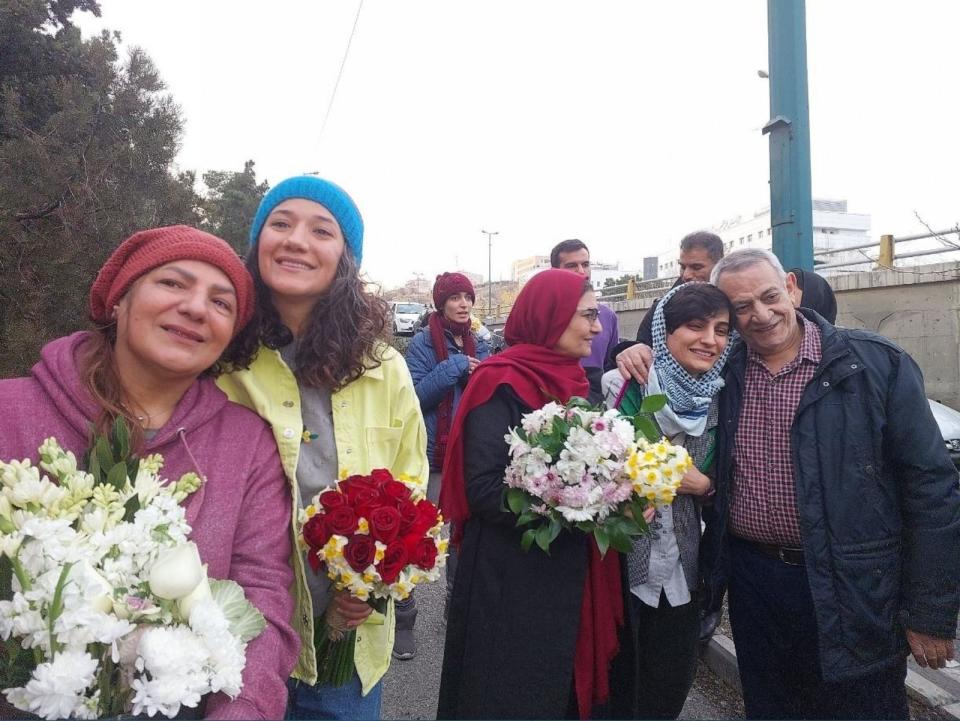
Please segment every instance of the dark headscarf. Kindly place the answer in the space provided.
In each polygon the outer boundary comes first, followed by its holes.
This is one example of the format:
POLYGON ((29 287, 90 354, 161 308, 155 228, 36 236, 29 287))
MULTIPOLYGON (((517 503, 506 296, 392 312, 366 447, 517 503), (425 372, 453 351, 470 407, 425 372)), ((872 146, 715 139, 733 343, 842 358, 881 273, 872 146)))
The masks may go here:
MULTIPOLYGON (((573 396, 587 397, 589 386, 579 359, 559 354, 553 348, 570 323, 584 291, 584 277, 566 270, 549 269, 535 275, 519 294, 505 326, 505 337, 510 346, 501 353, 482 362, 475 371, 458 407, 449 438, 447 455, 443 470, 440 499, 444 517, 452 522, 455 544, 462 540, 463 524, 471 517, 466 497, 463 461, 463 430, 468 413, 489 400, 500 385, 507 384, 526 406, 536 410, 552 400, 567 401, 573 396)), ((575 651, 574 680, 580 716, 588 719, 592 705, 605 702, 609 697, 608 667, 618 649, 617 628, 623 621, 619 557, 611 551, 602 560, 595 543, 591 542, 575 651)))
POLYGON ((796 276, 798 288, 802 291, 800 306, 813 310, 823 317, 831 324, 835 324, 837 313, 837 305, 834 292, 826 280, 821 276, 812 271, 803 270, 799 268, 794 268, 790 271, 796 276))

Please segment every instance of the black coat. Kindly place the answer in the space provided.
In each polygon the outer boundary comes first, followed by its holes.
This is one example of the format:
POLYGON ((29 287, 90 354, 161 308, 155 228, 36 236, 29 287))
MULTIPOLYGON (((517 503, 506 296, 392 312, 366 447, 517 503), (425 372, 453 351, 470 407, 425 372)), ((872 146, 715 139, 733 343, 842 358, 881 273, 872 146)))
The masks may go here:
MULTIPOLYGON (((957 476, 927 402, 920 370, 910 356, 890 341, 869 331, 836 328, 812 311, 800 311, 822 329, 822 360, 801 398, 790 433, 803 551, 816 614, 822 674, 829 681, 865 674, 896 661, 906 652, 903 628, 952 639, 960 606, 960 490, 957 476)), ((737 429, 746 367, 746 348, 742 343, 730 356, 725 373, 726 385, 720 396, 717 491, 700 554, 711 606, 724 590, 728 568, 726 537, 735 435, 737 429)))
POLYGON ((563 531, 551 546, 549 557, 535 546, 525 553, 520 548, 521 533, 515 527, 516 516, 501 510, 504 471, 509 462, 508 447, 503 438, 509 427, 519 425, 523 413, 530 412, 506 386, 500 386, 489 401, 467 415, 464 437, 464 467, 467 497, 471 516, 464 529, 448 621, 437 719, 511 718, 565 718, 569 710, 580 608, 588 561, 587 536, 563 531))

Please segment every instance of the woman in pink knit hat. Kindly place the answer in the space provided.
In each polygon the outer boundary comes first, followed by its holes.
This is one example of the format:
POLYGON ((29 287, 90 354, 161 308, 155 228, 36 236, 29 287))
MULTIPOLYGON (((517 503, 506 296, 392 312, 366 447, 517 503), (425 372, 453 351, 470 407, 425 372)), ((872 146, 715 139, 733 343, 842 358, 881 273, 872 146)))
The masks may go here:
POLYGON ((173 226, 137 232, 118 247, 101 269, 90 293, 90 317, 95 327, 48 343, 29 377, 0 381, 0 459, 34 458, 40 444, 51 435, 79 458, 90 445, 92 429, 107 431, 118 417, 126 420, 139 455, 158 453, 164 457, 164 475, 171 478, 195 471, 205 483, 185 501, 187 520, 210 577, 236 580, 267 621, 266 629, 248 645, 242 692, 234 699, 218 693, 204 699, 207 718, 281 718, 286 706, 286 680, 296 660, 300 642, 290 626, 292 611, 288 490, 275 443, 268 426, 255 414, 231 402, 213 383, 221 353, 252 316, 254 291, 251 277, 229 245, 219 238, 187 226, 173 226))

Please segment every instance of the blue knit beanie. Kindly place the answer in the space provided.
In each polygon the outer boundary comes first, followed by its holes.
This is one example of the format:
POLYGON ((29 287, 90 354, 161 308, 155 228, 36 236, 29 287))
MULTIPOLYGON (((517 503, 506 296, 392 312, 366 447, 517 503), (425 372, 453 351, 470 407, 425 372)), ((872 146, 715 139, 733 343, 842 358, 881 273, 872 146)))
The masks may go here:
POLYGON ((298 198, 314 201, 325 207, 338 222, 346 243, 358 265, 361 263, 363 246, 363 221, 357 206, 346 192, 334 183, 315 176, 296 176, 284 180, 271 189, 262 200, 252 222, 250 233, 251 248, 255 247, 260 233, 267 218, 276 206, 289 199, 298 198))

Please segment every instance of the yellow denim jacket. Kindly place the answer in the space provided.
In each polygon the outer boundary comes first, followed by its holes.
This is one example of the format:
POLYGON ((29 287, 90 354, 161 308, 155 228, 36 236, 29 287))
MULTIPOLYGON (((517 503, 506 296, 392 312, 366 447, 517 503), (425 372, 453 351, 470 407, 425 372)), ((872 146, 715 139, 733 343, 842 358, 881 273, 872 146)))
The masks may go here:
MULTIPOLYGON (((385 347, 382 363, 332 395, 335 443, 341 473, 365 474, 376 468, 385 468, 396 474, 405 473, 421 482, 425 491, 429 469, 426 454, 426 433, 419 404, 408 369, 402 357, 391 347, 385 347)), ((291 484, 293 501, 291 526, 296 550, 296 522, 299 497, 296 475, 303 425, 297 380, 278 352, 262 346, 249 369, 221 376, 216 382, 230 399, 253 410, 271 424, 286 475, 291 484)), ((385 617, 375 611, 358 629, 355 648, 355 664, 365 695, 383 677, 389 666, 394 639, 394 610, 390 601, 385 617)), ((295 575, 296 612, 293 621, 302 641, 300 656, 291 676, 309 684, 316 683, 317 667, 314 643, 314 617, 302 552, 293 553, 292 564, 295 575)))

